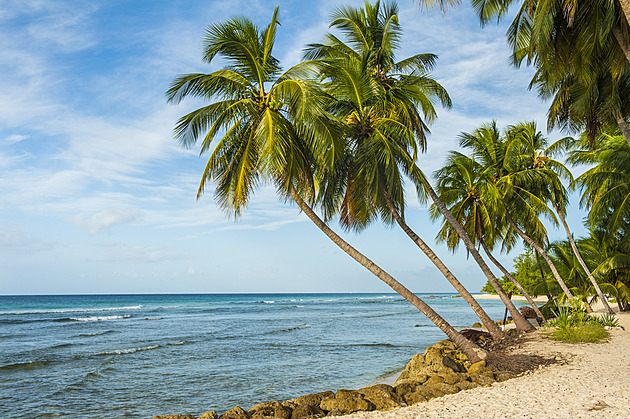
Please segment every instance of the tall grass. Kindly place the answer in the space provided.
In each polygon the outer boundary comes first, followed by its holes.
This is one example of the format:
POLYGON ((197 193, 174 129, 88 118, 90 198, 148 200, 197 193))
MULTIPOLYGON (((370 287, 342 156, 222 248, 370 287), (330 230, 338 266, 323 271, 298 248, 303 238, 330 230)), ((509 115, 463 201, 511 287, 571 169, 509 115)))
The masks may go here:
POLYGON ((554 328, 547 333, 549 339, 571 343, 592 342, 598 342, 608 337, 608 333, 607 328, 618 327, 620 322, 613 316, 608 315, 601 318, 590 315, 581 310, 572 311, 570 307, 560 307, 554 313, 557 317, 546 324, 554 328))

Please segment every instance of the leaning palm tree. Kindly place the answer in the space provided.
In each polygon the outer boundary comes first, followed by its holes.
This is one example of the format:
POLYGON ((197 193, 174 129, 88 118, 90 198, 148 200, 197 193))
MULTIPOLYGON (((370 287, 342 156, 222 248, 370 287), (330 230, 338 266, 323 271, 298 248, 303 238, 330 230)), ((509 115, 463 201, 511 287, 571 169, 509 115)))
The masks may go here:
POLYGON ((177 103, 187 96, 199 97, 212 103, 183 116, 176 125, 175 136, 183 146, 190 147, 202 136, 201 154, 211 151, 213 139, 221 132, 225 132, 212 151, 202 177, 197 196, 203 192, 207 182, 216 181, 215 197, 220 207, 237 216, 244 210, 258 183, 262 181, 272 182, 281 196, 294 201, 300 208, 335 244, 415 306, 459 346, 472 362, 484 359, 488 353, 466 339, 423 301, 336 234, 312 209, 317 186, 314 180, 316 160, 313 153, 333 149, 331 160, 335 160, 335 125, 322 110, 324 99, 316 83, 295 77, 306 72, 308 68, 303 64, 282 74, 278 60, 273 57, 272 52, 278 24, 276 8, 268 26, 261 30, 249 19, 233 18, 224 23, 210 25, 204 38, 204 61, 210 64, 217 55, 228 64, 222 69, 208 74, 188 74, 176 78, 167 93, 168 101, 177 103))
POLYGON ((590 299, 593 288, 585 274, 572 249, 571 244, 565 240, 563 241, 557 241, 550 244, 548 251, 555 265, 562 276, 567 282, 572 292, 584 305, 589 313, 593 312, 590 299))
MULTIPOLYGON (((528 292, 492 254, 491 248, 502 239, 501 232, 506 230, 500 225, 500 218, 497 214, 502 208, 499 192, 494 184, 488 178, 488 172, 483 171, 483 166, 473 159, 458 152, 450 152, 446 165, 434 173, 437 180, 437 190, 442 201, 448 206, 450 211, 467 232, 471 240, 481 246, 488 257, 501 271, 528 301, 538 316, 544 320, 544 316, 528 292)), ((459 246, 460 238, 449 223, 444 221, 437 237, 438 241, 444 241, 453 252, 459 246)), ((442 216, 432 205, 431 210, 431 216, 434 220, 442 216)), ((504 247, 510 249, 510 240, 504 236, 504 247)))
POLYGON ((533 248, 547 263, 554 277, 568 298, 572 300, 573 296, 558 272, 551 259, 541 244, 546 238, 546 230, 538 215, 543 214, 554 220, 555 216, 549 209, 542 198, 536 193, 531 193, 531 188, 536 185, 544 185, 546 172, 540 169, 532 170, 528 167, 523 169, 521 149, 518 141, 510 141, 506 135, 502 135, 494 122, 485 125, 471 133, 463 133, 460 137, 460 145, 465 148, 471 149, 477 159, 484 167, 491 181, 495 184, 501 195, 502 212, 506 223, 511 230, 507 234, 511 237, 514 233, 521 237, 527 245, 533 248))
POLYGON ((596 280, 581 255, 566 220, 566 209, 568 204, 567 191, 561 181, 561 177, 573 183, 573 177, 569 170, 560 162, 551 157, 558 148, 564 149, 566 144, 573 139, 568 138, 562 139, 549 146, 546 138, 536 128, 536 124, 532 122, 524 122, 510 128, 510 136, 514 142, 518 142, 521 153, 521 164, 525 170, 540 171, 545 181, 537 186, 537 195, 545 197, 551 205, 565 230, 572 251, 606 310, 611 314, 613 313, 596 280))
POLYGON ((323 44, 310 44, 305 57, 319 60, 320 74, 328 92, 334 100, 328 110, 345 123, 346 156, 342 163, 324 175, 319 183, 323 186, 320 202, 329 218, 339 213, 342 226, 347 229, 361 230, 379 217, 389 224, 396 222, 438 269, 468 303, 495 339, 504 338, 504 334, 473 297, 426 243, 404 221, 405 200, 403 190, 403 177, 424 178, 423 174, 415 165, 418 149, 425 150, 427 126, 423 120, 431 121, 437 116, 432 102, 439 101, 445 106, 451 106, 448 94, 428 73, 436 58, 430 54, 421 54, 399 61, 394 60, 400 34, 395 3, 382 6, 378 1, 373 5, 366 3, 363 8, 341 7, 334 12, 331 27, 341 30, 343 39, 328 33, 323 44))

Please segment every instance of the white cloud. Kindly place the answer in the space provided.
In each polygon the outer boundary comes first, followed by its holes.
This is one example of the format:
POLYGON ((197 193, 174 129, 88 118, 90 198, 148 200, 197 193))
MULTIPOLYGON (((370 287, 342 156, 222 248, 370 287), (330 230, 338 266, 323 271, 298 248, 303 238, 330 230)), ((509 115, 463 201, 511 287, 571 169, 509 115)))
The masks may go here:
POLYGON ((31 137, 28 135, 13 134, 5 138, 5 142, 12 144, 18 143, 26 140, 31 137))
POLYGON ((0 251, 10 253, 21 253, 19 254, 37 252, 49 249, 53 246, 52 243, 42 239, 23 229, 19 228, 0 225, 0 251))
POLYGON ((120 210, 105 210, 89 216, 76 216, 72 219, 76 225, 89 231, 95 233, 101 230, 124 224, 132 223, 141 219, 142 217, 142 213, 135 209, 122 209, 120 210))

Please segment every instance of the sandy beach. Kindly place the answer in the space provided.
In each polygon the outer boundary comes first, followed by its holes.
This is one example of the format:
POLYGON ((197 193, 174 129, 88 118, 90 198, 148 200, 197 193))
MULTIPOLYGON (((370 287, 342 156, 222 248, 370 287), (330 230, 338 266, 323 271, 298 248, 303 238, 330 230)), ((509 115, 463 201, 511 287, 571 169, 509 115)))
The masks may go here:
POLYGON ((617 314, 620 323, 626 330, 614 328, 607 342, 591 344, 569 344, 545 339, 539 331, 533 332, 521 346, 514 350, 514 354, 536 354, 556 358, 559 362, 510 380, 449 395, 416 405, 384 412, 370 412, 358 413, 344 417, 377 419, 402 418, 571 418, 629 418, 630 413, 630 313, 617 314))
MULTIPOLYGON (((488 299, 495 300, 500 300, 499 296, 495 294, 472 294, 473 297, 478 300, 488 299)), ((533 302, 545 304, 549 299, 545 296, 538 296, 532 299, 535 301, 533 302)), ((513 295, 511 298, 512 301, 527 301, 525 297, 520 295, 513 295)))

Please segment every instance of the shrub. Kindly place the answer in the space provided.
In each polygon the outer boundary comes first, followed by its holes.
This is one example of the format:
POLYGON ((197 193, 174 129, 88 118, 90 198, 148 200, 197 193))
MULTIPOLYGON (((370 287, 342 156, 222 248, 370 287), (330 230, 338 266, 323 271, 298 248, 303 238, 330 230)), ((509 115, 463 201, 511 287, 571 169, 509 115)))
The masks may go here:
POLYGON ((559 327, 547 334, 551 339, 570 343, 597 342, 608 337, 608 333, 602 325, 592 322, 588 322, 581 325, 564 327, 559 327))

